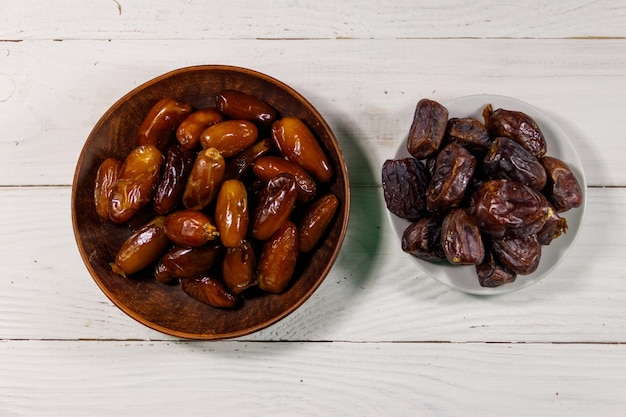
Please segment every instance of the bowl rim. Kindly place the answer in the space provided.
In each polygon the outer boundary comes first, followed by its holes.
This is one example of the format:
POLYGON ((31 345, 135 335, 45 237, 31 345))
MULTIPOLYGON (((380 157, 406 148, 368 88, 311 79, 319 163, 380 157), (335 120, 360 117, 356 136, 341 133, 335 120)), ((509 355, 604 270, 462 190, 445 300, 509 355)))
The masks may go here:
POLYGON ((182 67, 172 70, 157 76, 138 85, 115 101, 100 117, 91 130, 84 142, 76 164, 72 182, 71 203, 71 217, 74 236, 82 259, 92 279, 111 302, 128 316, 147 327, 167 335, 185 339, 206 340, 220 340, 236 338, 251 334, 276 324, 302 306, 320 286, 334 266, 346 236, 349 222, 351 201, 350 182, 346 161, 338 140, 325 119, 317 109, 301 94, 293 88, 278 79, 256 70, 238 66, 218 64, 205 64, 182 67), (137 313, 112 293, 98 275, 96 271, 89 261, 90 256, 86 251, 79 230, 77 211, 78 182, 85 158, 92 138, 107 120, 109 116, 127 101, 143 90, 168 78, 184 73, 206 71, 222 71, 235 72, 260 79, 278 87, 297 99, 315 118, 320 127, 326 132, 337 155, 337 170, 341 172, 343 183, 342 190, 345 196, 342 202, 343 220, 339 229, 336 242, 328 260, 315 281, 297 300, 282 312, 255 325, 224 333, 193 333, 172 329, 157 323, 137 313))

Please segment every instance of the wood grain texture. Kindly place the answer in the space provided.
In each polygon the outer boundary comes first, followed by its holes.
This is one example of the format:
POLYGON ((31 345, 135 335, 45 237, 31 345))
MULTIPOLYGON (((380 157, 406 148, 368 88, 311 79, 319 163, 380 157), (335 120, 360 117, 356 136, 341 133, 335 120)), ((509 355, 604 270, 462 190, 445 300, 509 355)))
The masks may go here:
POLYGON ((331 415, 354 416, 447 416, 470 415, 493 416, 620 415, 626 403, 622 394, 626 391, 625 345, 487 344, 322 343, 182 342, 72 342, 0 341, 0 390, 0 411, 3 416, 83 416, 86 409, 90 416, 170 415, 174 409, 188 416, 202 416, 220 411, 233 416, 271 415, 280 416, 308 416, 331 415))
POLYGON ((626 170, 622 169, 622 155, 626 154, 626 142, 620 139, 621 117, 626 111, 626 105, 617 91, 626 90, 626 40, 350 40, 339 42, 317 41, 83 41, 6 43, 0 46, 0 76, 6 80, 6 98, 0 101, 0 185, 70 185, 81 148, 90 131, 107 108, 133 88, 161 74, 177 68, 196 64, 223 63, 248 67, 278 78, 305 96, 320 112, 331 126, 346 155, 351 181, 354 185, 380 185, 378 169, 407 136, 416 102, 424 96, 443 102, 462 96, 485 93, 515 97, 543 110, 561 126, 579 151, 590 185, 626 185, 626 170), (41 56, 49 57, 44 66, 39 64, 41 56))
POLYGON ((534 38, 575 37, 626 37, 626 29, 623 24, 626 17, 626 5, 618 0, 574 1, 534 1, 530 3, 451 0, 443 2, 437 0, 399 1, 380 1, 366 5, 356 0, 338 2, 330 0, 306 1, 278 0, 268 4, 237 0, 227 2, 178 0, 172 1, 158 0, 145 4, 141 2, 118 0, 93 0, 77 4, 70 0, 50 2, 28 0, 3 4, 3 12, 0 16, 0 39, 280 39, 388 39, 469 37, 473 38, 496 37, 534 38))
POLYGON ((85 2, 25 0, 0 4, 0 411, 0 416, 218 415, 479 416, 618 416, 626 410, 626 308, 623 261, 626 254, 626 185, 623 93, 626 89, 626 4, 621 0, 581 0, 514 2, 451 0, 347 2, 284 0, 274 2, 167 0, 142 1, 90 0, 85 2), (107 108, 132 88, 167 71, 195 64, 231 64, 255 69, 282 80, 307 97, 331 125, 346 155, 352 188, 352 211, 348 233, 335 267, 315 294, 293 314, 261 332, 228 342, 183 342, 148 329, 114 307, 93 282, 81 260, 72 235, 70 208, 71 184, 78 155, 89 132, 107 108), (587 215, 581 235, 566 260, 547 279, 521 291, 494 297, 476 297, 453 291, 424 275, 401 250, 388 224, 380 186, 379 168, 406 137, 417 100, 426 97, 445 102, 460 96, 482 93, 516 97, 545 111, 568 134, 582 158, 589 186, 587 215))

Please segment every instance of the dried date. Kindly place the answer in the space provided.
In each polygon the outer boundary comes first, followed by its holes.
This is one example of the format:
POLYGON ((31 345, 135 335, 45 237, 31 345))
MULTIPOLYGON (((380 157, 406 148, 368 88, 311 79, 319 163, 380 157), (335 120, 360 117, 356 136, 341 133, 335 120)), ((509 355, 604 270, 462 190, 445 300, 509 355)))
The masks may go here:
POLYGON ((233 308, 237 305, 238 298, 226 290, 222 281, 217 277, 210 275, 206 275, 204 276, 192 279, 185 279, 181 281, 181 286, 184 292, 193 298, 199 301, 207 304, 213 307, 222 308, 233 308))
POLYGON ((575 176, 567 164, 559 159, 547 156, 540 160, 548 176, 547 185, 543 192, 558 212, 563 212, 581 205, 583 201, 583 195, 579 184, 575 176))
POLYGON ((244 240, 248 231, 249 220, 248 207, 248 198, 245 185, 237 179, 232 179, 224 182, 219 191, 215 208, 215 221, 220 234, 220 240, 224 246, 230 248, 240 246, 244 240))
POLYGON ((333 177, 334 171, 330 161, 314 134, 302 120, 296 117, 285 117, 273 123, 271 129, 271 135, 277 147, 285 158, 299 165, 317 181, 321 183, 328 183, 333 177))
POLYGON ((176 138, 180 145, 186 149, 194 150, 200 147, 200 137, 203 131, 209 127, 223 121, 224 119, 222 114, 216 108, 206 108, 197 110, 190 114, 181 122, 176 131, 176 138))
POLYGON ((241 119, 254 122, 263 128, 269 128, 273 122, 277 119, 277 113, 275 109, 265 102, 251 95, 235 90, 230 89, 223 91, 216 95, 216 103, 219 110, 226 115, 233 119, 241 119))
POLYGON ((205 245, 198 247, 175 246, 161 257, 160 262, 170 277, 181 279, 189 279, 196 278, 208 272, 214 267, 219 264, 224 252, 224 248, 219 244, 211 242, 205 245))
POLYGON ((538 125, 531 116, 519 111, 506 110, 500 108, 493 111, 491 105, 488 105, 483 112, 485 119, 485 123, 491 133, 494 137, 506 136, 516 141, 530 152, 537 158, 541 158, 546 155, 547 149, 546 141, 543 134, 538 125))
POLYGON ((250 242, 246 240, 239 247, 233 248, 227 248, 222 264, 222 277, 225 284, 235 296, 247 289, 258 284, 257 271, 257 258, 255 249, 250 242))
POLYGON ((225 175, 226 167, 224 158, 216 148, 207 148, 197 154, 191 171, 188 177, 183 194, 182 201, 185 207, 189 209, 200 210, 204 208, 216 198, 225 175))
POLYGON ((259 288, 265 291, 273 293, 279 293, 283 291, 290 281, 295 270, 298 255, 297 244, 297 228, 292 222, 286 221, 265 243, 261 252, 258 265, 258 284, 259 288))
POLYGON ((157 260, 166 250, 170 243, 165 231, 164 225, 165 221, 164 217, 158 216, 153 219, 141 227, 125 240, 116 255, 114 262, 110 264, 113 272, 123 276, 133 274, 145 268, 157 260))
POLYGON ((466 209, 457 209, 448 213, 442 222, 441 233, 442 246, 447 259, 451 264, 470 265, 476 265, 482 263, 484 258, 484 249, 481 231, 471 218, 466 209))
POLYGON ((326 194, 315 201, 306 209, 301 220, 298 224, 298 250, 303 253, 311 252, 320 241, 334 217, 339 205, 339 201, 334 194, 326 194))
POLYGON ((540 244, 544 245, 548 245, 555 239, 559 237, 563 234, 567 232, 568 227, 567 220, 559 215, 555 210, 553 213, 541 229, 537 232, 537 236, 540 244))
POLYGON ((421 162, 414 158, 410 157, 397 160, 388 160, 384 162, 382 169, 382 183, 384 199, 387 207, 392 213, 399 217, 404 218, 410 221, 415 221, 421 217, 426 209, 425 193, 430 179, 425 167, 421 162))
POLYGON ((137 141, 138 145, 149 145, 156 146, 160 151, 165 152, 175 135, 178 126, 192 111, 192 107, 186 103, 180 102, 170 98, 163 98, 156 103, 149 111, 143 120, 139 128, 137 135, 137 141))
POLYGON ((200 134, 200 143, 204 149, 213 148, 217 149, 224 158, 227 158, 236 155, 255 143, 258 137, 258 129, 254 123, 244 120, 226 120, 210 126, 200 134))
POLYGON ((296 181, 294 177, 288 174, 280 174, 269 181, 261 193, 254 213, 254 217, 252 225, 252 235, 259 240, 267 240, 286 222, 294 209, 297 197, 297 192, 296 181))
POLYGON ((258 159, 267 154, 274 149, 274 141, 270 138, 265 138, 258 141, 240 153, 230 158, 226 162, 226 168, 225 179, 240 179, 245 176, 248 171, 252 168, 258 159))
POLYGON ((286 159, 276 156, 265 156, 256 160, 253 167, 253 171, 256 177, 264 181, 268 181, 272 178, 280 174, 291 174, 296 180, 296 184, 298 188, 298 201, 305 203, 309 202, 316 197, 317 187, 316 183, 310 175, 302 168, 298 165, 286 159))
POLYGON ((423 159, 428 157, 438 151, 442 143, 446 131, 448 120, 448 110, 443 106, 435 101, 427 99, 422 99, 417 103, 409 133, 407 144, 408 152, 417 159, 423 159))
POLYGON ((174 212, 166 216, 164 224, 166 234, 171 241, 177 245, 191 247, 199 247, 219 237, 219 232, 212 219, 204 213, 196 210, 183 209, 174 212))
POLYGON ((458 118, 450 119, 448 123, 447 132, 449 139, 462 145, 476 155, 484 155, 490 147, 492 141, 486 126, 476 119, 467 117, 469 118, 458 118))
POLYGON ((401 241, 403 251, 421 259, 429 261, 438 261, 446 259, 446 256, 442 246, 441 234, 443 217, 436 215, 426 215, 426 216, 412 223, 404 230, 401 241))
POLYGON ((435 169, 432 178, 426 191, 426 202, 428 210, 432 212, 445 211, 459 206, 463 200, 468 184, 473 176, 477 162, 475 157, 466 149, 462 146, 456 143, 450 143, 438 154, 435 164, 435 169))
POLYGON ((538 191, 542 190, 545 185, 547 180, 546 171, 537 158, 517 142, 512 139, 505 137, 497 137, 494 140, 488 152, 483 161, 483 166, 485 171, 491 178, 508 179, 520 182, 538 191))
POLYGON ((134 148, 125 159, 120 169, 119 175, 112 188, 109 201, 109 219, 118 224, 126 223, 141 209, 150 203, 159 180, 160 169, 163 163, 163 155, 155 146, 144 145, 134 148))
POLYGON ((541 247, 536 234, 532 234, 519 238, 494 239, 492 243, 492 248, 494 256, 500 261, 505 268, 519 275, 527 275, 533 273, 538 267, 541 256, 541 247))
POLYGON ((161 178, 157 186, 153 200, 153 207, 156 213, 162 215, 169 213, 175 209, 180 205, 188 177, 191 171, 193 164, 193 159, 190 151, 178 145, 169 147, 166 157, 161 178))
POLYGON ((482 231, 496 238, 509 237, 513 238, 520 237, 535 233, 542 229, 547 221, 552 217, 554 210, 546 199, 539 193, 527 186, 518 182, 509 180, 488 180, 473 194, 470 205, 470 213, 482 231))
POLYGON ((514 272, 508 270, 496 259, 491 251, 487 251, 482 263, 476 266, 476 272, 480 286, 489 288, 493 288, 505 284, 513 282, 516 280, 517 274, 514 272))
POLYGON ((118 178, 122 162, 115 158, 111 157, 102 162, 97 172, 94 190, 94 199, 96 212, 102 219, 109 219, 109 201, 113 187, 118 178))

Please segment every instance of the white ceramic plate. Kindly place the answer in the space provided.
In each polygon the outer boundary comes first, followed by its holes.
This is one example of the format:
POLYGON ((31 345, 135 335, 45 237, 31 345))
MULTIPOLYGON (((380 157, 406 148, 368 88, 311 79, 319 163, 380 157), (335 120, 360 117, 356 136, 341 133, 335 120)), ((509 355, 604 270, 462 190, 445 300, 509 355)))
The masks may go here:
MULTIPOLYGON (((547 154, 565 161, 575 175, 582 189, 584 200, 581 206, 561 214, 568 221, 568 231, 550 244, 542 247, 542 253, 539 266, 534 273, 527 275, 518 275, 514 282, 491 288, 480 287, 474 266, 456 266, 443 262, 429 262, 407 254, 427 275, 451 287, 464 292, 482 295, 499 294, 509 292, 526 287, 546 277, 565 257, 573 245, 581 227, 586 208, 586 182, 581 161, 575 149, 563 131, 547 115, 531 105, 509 97, 494 95, 473 95, 460 98, 443 104, 449 110, 449 117, 473 117, 483 123, 482 112, 486 104, 492 104, 494 110, 500 108, 524 112, 535 120, 544 134, 547 144, 547 154)), ((410 223, 386 211, 399 240, 410 223)), ((410 156, 406 149, 406 137, 399 146, 394 158, 398 159, 410 156)))

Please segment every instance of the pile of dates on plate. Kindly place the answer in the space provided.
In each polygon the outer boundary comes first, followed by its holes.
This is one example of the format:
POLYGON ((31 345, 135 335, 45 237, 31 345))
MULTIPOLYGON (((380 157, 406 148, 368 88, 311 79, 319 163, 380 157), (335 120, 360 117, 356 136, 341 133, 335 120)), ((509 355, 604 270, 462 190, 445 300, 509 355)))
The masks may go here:
POLYGON ((166 284, 180 284, 183 291, 192 297, 213 307, 234 308, 241 304, 241 293, 253 287, 269 293, 281 293, 288 287, 302 254, 312 252, 323 240, 340 204, 338 198, 327 189, 335 174, 331 162, 312 131, 299 118, 281 115, 266 102, 240 91, 226 89, 215 96, 216 107, 196 108, 171 98, 163 98, 154 105, 137 128, 136 146, 121 160, 111 157, 104 160, 99 167, 94 187, 95 210, 104 221, 119 225, 140 224, 121 246, 110 264, 113 271, 124 277, 152 268, 155 279, 166 284))
POLYGON ((495 287, 514 281, 518 275, 531 274, 538 268, 542 245, 547 245, 567 231, 567 220, 559 214, 582 204, 583 195, 579 183, 565 161, 549 156, 545 138, 536 122, 523 112, 485 106, 483 113, 484 122, 471 118, 449 118, 447 108, 435 101, 423 98, 417 104, 407 143, 409 157, 385 161, 382 168, 383 193, 388 210, 395 215, 411 222, 402 235, 402 249, 409 254, 428 261, 475 266, 477 279, 482 287, 495 287))

